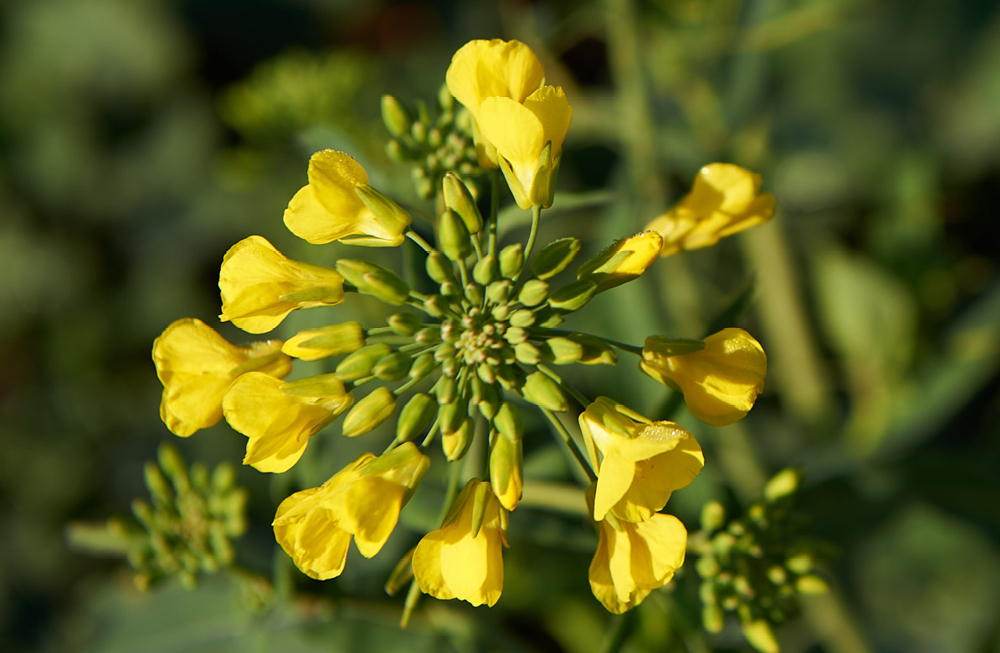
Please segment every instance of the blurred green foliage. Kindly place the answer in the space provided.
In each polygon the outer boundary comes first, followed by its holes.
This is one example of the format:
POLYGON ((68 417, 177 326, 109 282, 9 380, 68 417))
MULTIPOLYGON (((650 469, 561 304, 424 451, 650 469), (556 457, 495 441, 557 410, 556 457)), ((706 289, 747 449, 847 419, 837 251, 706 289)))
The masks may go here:
MULTIPOLYGON (((385 551, 369 562, 353 556, 343 577, 325 584, 305 580, 275 548, 269 527, 276 503, 294 489, 320 482, 368 445, 324 435, 294 472, 273 482, 243 468, 237 478, 249 490, 248 525, 236 561, 261 577, 215 577, 192 593, 175 586, 137 595, 117 560, 94 560, 68 550, 62 533, 70 520, 102 521, 144 494, 142 466, 171 435, 157 418, 159 389, 148 353, 153 339, 174 319, 191 315, 218 325, 217 267, 229 245, 254 232, 294 258, 311 249, 285 232, 280 212, 303 182, 309 152, 331 146, 357 155, 378 185, 421 210, 405 169, 385 157, 378 97, 434 101, 452 52, 470 38, 519 38, 535 49, 574 107, 556 205, 546 215, 539 243, 571 233, 585 242, 585 255, 638 230, 684 192, 700 165, 726 160, 758 171, 780 207, 775 222, 703 250, 660 261, 642 281, 597 299, 581 317, 590 330, 633 343, 651 333, 694 338, 752 281, 755 296, 734 323, 755 333, 772 363, 765 393, 745 422, 711 433, 682 413, 677 420, 700 436, 709 463, 701 477, 670 506, 693 531, 702 502, 717 499, 740 514, 774 471, 793 464, 805 470, 798 503, 809 520, 804 530, 837 546, 832 600, 818 599, 776 636, 788 651, 1000 651, 1000 510, 1000 273, 997 256, 1000 167, 1000 13, 994 2, 915 0, 611 0, 474 3, 235 0, 6 0, 0 8, 0 400, 0 651, 436 650, 587 651, 616 631, 633 651, 747 651, 735 621, 711 637, 702 633, 693 569, 680 575, 674 594, 655 594, 623 622, 612 619, 588 593, 586 570, 596 539, 577 514, 551 515, 525 508, 512 519, 504 597, 493 612, 426 600, 408 632, 395 627, 401 603, 378 591, 393 565, 434 518, 440 497, 421 492, 385 551)), ((662 388, 630 370, 582 370, 590 394, 611 394, 652 415, 665 401, 662 388)), ((242 437, 221 426, 177 444, 187 458, 212 464, 241 457, 242 437)), ((569 469, 554 446, 537 445, 524 453, 527 481, 568 481, 569 469)), ((311 326, 308 314, 289 319, 288 332, 311 326)), ((346 312, 379 310, 360 301, 346 312)))

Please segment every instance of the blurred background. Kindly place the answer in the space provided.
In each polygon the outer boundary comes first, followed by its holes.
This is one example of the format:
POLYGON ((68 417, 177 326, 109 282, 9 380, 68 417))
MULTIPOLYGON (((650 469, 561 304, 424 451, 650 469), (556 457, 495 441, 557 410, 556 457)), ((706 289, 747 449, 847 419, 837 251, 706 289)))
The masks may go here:
MULTIPOLYGON (((1000 182, 1000 6, 987 0, 510 0, 501 2, 296 0, 6 0, 0 4, 0 358, 0 595, 0 651, 594 651, 613 621, 589 593, 586 571, 596 538, 580 517, 524 509, 513 515, 504 596, 493 611, 426 600, 408 632, 397 628, 402 599, 385 597, 380 588, 398 557, 352 558, 344 577, 324 584, 289 575, 300 596, 294 606, 253 616, 227 581, 207 576, 194 593, 170 582, 144 595, 136 590, 123 560, 93 558, 66 546, 66 525, 127 514, 132 498, 146 496, 141 469, 162 441, 173 441, 188 460, 240 460, 245 440, 223 424, 182 442, 157 417, 160 390, 150 358, 151 343, 174 319, 197 316, 239 343, 241 333, 218 322, 217 268, 226 249, 249 234, 262 234, 292 258, 327 263, 350 248, 312 248, 287 233, 280 218, 289 198, 304 183, 308 155, 327 146, 348 151, 364 163, 376 186, 416 206, 408 167, 388 161, 378 99, 385 93, 433 104, 453 52, 470 38, 519 38, 540 54, 549 83, 563 85, 575 111, 558 183, 565 202, 546 214, 539 243, 573 233, 592 251, 639 229, 684 194, 699 167, 713 161, 730 161, 757 171, 779 204, 776 220, 710 248, 661 260, 642 280, 601 296, 579 315, 573 326, 637 344, 649 333, 696 338, 747 287, 752 299, 729 323, 752 331, 769 354, 765 391, 749 418, 726 429, 704 429, 681 410, 676 419, 699 435, 709 461, 702 476, 668 506, 694 531, 702 502, 714 498, 736 507, 758 497, 765 478, 789 465, 805 470, 798 502, 804 533, 832 544, 831 595, 808 600, 802 614, 777 631, 784 651, 1000 652, 1000 271, 998 265, 1000 182)), ((638 609, 623 651, 750 651, 736 628, 709 637, 699 632, 696 589, 687 570, 674 597, 650 599, 638 609)), ((251 469, 240 469, 239 481, 250 489, 250 531, 237 545, 241 567, 269 576, 274 545, 269 525, 281 492, 251 469)), ((664 405, 664 389, 624 362, 614 370, 583 370, 579 382, 590 395, 609 394, 652 416, 664 405)), ((565 480, 565 466, 539 422, 525 462, 528 478, 565 480)), ((354 457, 330 434, 303 474, 320 481, 354 457)), ((398 554, 413 544, 424 524, 403 525, 392 541, 398 554)))

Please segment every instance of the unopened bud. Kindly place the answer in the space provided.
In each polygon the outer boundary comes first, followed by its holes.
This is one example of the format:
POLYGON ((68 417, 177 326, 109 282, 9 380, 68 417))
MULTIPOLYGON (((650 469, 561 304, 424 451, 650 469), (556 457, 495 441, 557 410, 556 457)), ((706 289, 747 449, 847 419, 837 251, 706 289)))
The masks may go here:
POLYGON ((449 404, 453 402, 457 395, 457 384, 454 378, 447 376, 443 376, 439 378, 434 387, 435 394, 440 404, 449 404))
POLYGON ((424 393, 415 393, 402 409, 398 418, 396 439, 401 442, 410 441, 422 434, 428 429, 434 420, 437 404, 432 397, 424 393))
POLYGON ((523 308, 515 311, 510 315, 509 322, 513 327, 530 327, 535 323, 536 319, 534 312, 529 309, 523 308))
POLYGON ((452 432, 442 434, 442 448, 447 458, 450 462, 454 462, 463 458, 468 450, 471 443, 474 430, 474 421, 467 417, 460 423, 459 427, 452 432))
POLYGON ((520 410, 511 402, 505 400, 502 404, 494 420, 494 425, 501 436, 512 441, 519 440, 523 437, 524 431, 523 421, 520 410))
POLYGON ((374 429, 390 417, 396 408, 396 398, 389 389, 383 386, 379 386, 372 392, 357 402, 344 418, 343 427, 343 435, 350 437, 356 437, 369 432, 374 429))
POLYGON ((528 401, 546 409, 556 412, 567 411, 568 405, 564 395, 556 382, 539 370, 528 375, 521 390, 522 396, 528 401))
POLYGON ((500 268, 500 272, 502 276, 513 279, 519 275, 524 265, 524 253, 523 246, 519 243, 506 246, 502 249, 499 256, 500 268))
POLYGON ((798 489, 800 485, 802 476, 801 470, 789 468, 783 470, 770 479, 765 486, 764 491, 764 496, 768 502, 776 502, 795 493, 798 489))
POLYGON ((409 373, 410 379, 420 379, 425 377, 435 368, 437 364, 432 353, 426 352, 417 356, 414 360, 409 373))
POLYGON ((408 353, 396 351, 384 357, 377 362, 372 371, 373 374, 380 379, 392 382, 401 380, 408 375, 412 362, 412 358, 408 353))
POLYGON ((513 285, 509 279, 502 279, 493 282, 488 285, 486 292, 487 298, 494 303, 503 305, 508 301, 513 285))
POLYGON ((556 337, 548 338, 546 342, 553 355, 553 362, 556 364, 567 364, 579 361, 583 353, 583 346, 579 343, 565 337, 556 337))
POLYGON ((464 294, 467 300, 474 306, 480 306, 483 301, 483 287, 478 284, 469 282, 471 283, 466 284, 464 288, 464 294))
POLYGON ((439 245, 442 252, 453 261, 463 260, 470 254, 472 249, 469 231, 462 219, 453 211, 445 210, 439 220, 439 245))
POLYGON ((524 341, 517 344, 514 348, 516 358, 518 361, 527 365, 534 365, 542 361, 542 352, 536 345, 527 341, 524 341))
POLYGON ((306 361, 312 361, 352 352, 358 349, 364 345, 364 337, 361 325, 355 321, 306 330, 300 332, 282 344, 282 353, 306 361))
POLYGON ((468 415, 468 403, 461 396, 450 403, 439 406, 438 417, 441 429, 443 433, 451 433, 458 429, 462 422, 468 415))
POLYGON ((387 319, 387 323, 393 330, 396 335, 405 336, 412 336, 421 328, 422 324, 421 318, 417 314, 408 312, 400 312, 392 315, 387 319))
POLYGON ((725 510, 721 503, 715 501, 704 504, 701 513, 701 528, 709 532, 721 529, 725 523, 725 510))
POLYGON ((464 182, 453 173, 449 172, 443 177, 443 190, 445 205, 462 219, 470 234, 477 234, 482 228, 483 221, 475 201, 464 182))
POLYGON ((564 270, 573 261, 581 246, 580 241, 573 237, 565 237, 547 244, 531 261, 530 267, 534 275, 540 279, 547 279, 556 275, 564 270))
POLYGON ((409 135, 413 121, 412 117, 404 105, 391 95, 383 95, 381 101, 381 110, 383 121, 390 134, 398 138, 409 135))
POLYGON ((446 281, 451 281, 455 280, 453 263, 441 252, 435 250, 428 255, 426 261, 426 270, 431 279, 440 284, 446 281))
POLYGON ((812 595, 828 593, 830 588, 826 580, 817 575, 811 574, 800 577, 796 581, 795 586, 797 591, 802 594, 812 595))
POLYGON ((555 291, 549 296, 548 301, 549 305, 558 310, 566 312, 573 312, 583 307, 597 292, 597 283, 588 280, 574 282, 561 287, 555 291))
POLYGON ((513 440, 498 434, 492 439, 489 462, 491 486, 497 498, 506 510, 514 510, 520 500, 523 488, 522 473, 522 445, 520 437, 513 440))
POLYGON ((538 279, 533 279, 526 282, 523 286, 518 296, 518 300, 527 306, 535 306, 545 301, 548 296, 549 287, 546 282, 538 279))
POLYGON ((336 269, 346 280, 358 288, 359 292, 375 296, 386 303, 397 305, 404 303, 409 296, 409 287, 399 276, 386 268, 363 260, 341 259, 336 262, 336 269))
POLYGON ((386 343, 375 343, 361 348, 344 358, 337 366, 335 372, 336 377, 344 382, 356 380, 371 375, 376 363, 392 351, 386 343))
MULTIPOLYGON (((402 242, 402 234, 412 221, 410 214, 392 200, 370 186, 366 185, 360 185, 355 188, 355 193, 358 197, 372 213, 379 226, 386 232, 394 234, 400 234, 400 242, 402 242)), ((358 240, 356 244, 364 244, 364 240, 358 240)))
POLYGON ((476 282, 483 286, 488 286, 497 279, 499 272, 499 267, 496 257, 492 255, 486 255, 476 263, 473 269, 473 277, 476 282))

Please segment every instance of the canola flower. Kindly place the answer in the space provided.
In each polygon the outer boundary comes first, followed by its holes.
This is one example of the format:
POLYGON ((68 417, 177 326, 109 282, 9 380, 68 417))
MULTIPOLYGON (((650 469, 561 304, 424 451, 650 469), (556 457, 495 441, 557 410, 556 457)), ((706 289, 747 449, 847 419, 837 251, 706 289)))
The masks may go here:
MULTIPOLYGON (((447 72, 440 122, 431 128, 424 108, 418 120, 394 97, 383 98, 383 116, 392 138, 387 152, 398 161, 419 161, 413 178, 419 195, 435 199, 434 237, 416 232, 409 212, 370 185, 367 172, 350 154, 326 149, 310 157, 306 184, 292 197, 282 219, 291 232, 310 243, 419 248, 435 290, 422 293, 389 268, 358 258, 340 258, 330 268, 288 259, 261 236, 252 235, 230 248, 220 269, 221 318, 254 335, 270 332, 296 309, 335 311, 361 293, 398 308, 382 326, 342 320, 277 339, 238 348, 199 320, 176 321, 155 342, 153 356, 164 389, 161 414, 169 429, 184 437, 224 419, 248 440, 244 463, 268 473, 285 473, 302 458, 311 439, 335 424, 344 437, 371 438, 371 449, 317 487, 296 491, 281 502, 272 524, 277 541, 304 574, 323 581, 342 574, 352 539, 364 557, 380 553, 435 459, 460 466, 478 437, 487 458, 481 476, 473 475, 458 493, 459 473, 452 473, 440 528, 424 535, 398 566, 388 586, 396 588, 412 576, 411 593, 492 606, 502 597, 508 521, 522 498, 523 488, 524 410, 539 410, 591 482, 585 501, 598 538, 589 576, 594 596, 611 612, 620 613, 641 603, 649 593, 668 584, 685 559, 687 531, 678 518, 662 513, 672 493, 692 483, 706 461, 692 434, 671 421, 652 421, 610 397, 587 398, 565 377, 564 365, 617 365, 620 355, 636 356, 643 373, 682 393, 692 414, 713 425, 730 424, 748 413, 763 385, 767 362, 760 344, 744 331, 731 328, 700 341, 651 335, 643 348, 557 327, 597 295, 640 278, 663 254, 704 245, 769 218, 774 199, 759 193, 759 177, 734 166, 715 164, 702 170, 692 191, 668 216, 635 235, 627 234, 590 259, 575 263, 584 243, 570 235, 535 249, 541 212, 552 204, 564 142, 573 116, 564 90, 546 84, 540 60, 522 42, 472 41, 456 53, 447 72), (500 246, 497 227, 501 174, 517 206, 532 213, 527 240, 500 246), (480 212, 477 172, 491 178, 490 212, 480 212), (310 377, 292 373, 296 360, 318 363, 325 371, 310 377), (563 423, 579 413, 582 449, 563 423), (474 144, 481 168, 468 162, 474 144)), ((404 622, 416 602, 408 599, 404 622)))

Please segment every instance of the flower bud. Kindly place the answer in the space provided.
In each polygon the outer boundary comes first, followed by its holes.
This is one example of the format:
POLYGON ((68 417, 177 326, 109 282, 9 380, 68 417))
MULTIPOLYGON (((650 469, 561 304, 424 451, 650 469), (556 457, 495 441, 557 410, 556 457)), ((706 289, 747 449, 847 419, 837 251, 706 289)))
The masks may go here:
POLYGON ((381 99, 381 110, 383 121, 390 134, 398 138, 409 135, 413 121, 409 112, 403 104, 392 95, 383 95, 381 99))
POLYGON ((393 330, 396 335, 405 336, 412 336, 421 328, 422 324, 421 318, 417 314, 408 312, 400 312, 392 315, 388 318, 387 323, 393 330))
POLYGON ((617 361, 617 357, 613 348, 604 341, 597 337, 587 334, 573 333, 565 337, 578 343, 582 346, 582 353, 578 362, 588 365, 608 364, 613 366, 617 361))
POLYGON ((764 495, 767 501, 773 503, 778 501, 795 493, 798 489, 801 482, 802 476, 801 470, 789 468, 783 470, 770 479, 765 486, 764 491, 764 495))
POLYGON ((516 358, 518 361, 527 365, 534 365, 542 361, 543 359, 541 350, 535 344, 525 341, 517 344, 514 349, 516 358))
POLYGON ((531 279, 524 284, 518 296, 518 300, 527 306, 535 306, 545 301, 548 296, 549 286, 547 282, 537 279, 531 279))
POLYGON ((468 404, 464 398, 460 397, 450 403, 439 406, 438 417, 441 429, 443 433, 451 433, 457 430, 460 426, 462 422, 468 415, 468 404))
POLYGON ((500 272, 502 276, 513 279, 519 275, 524 265, 524 255, 523 246, 519 243, 506 246, 502 249, 499 256, 500 266, 500 272))
POLYGON ((443 178, 443 190, 445 205, 462 219, 470 234, 476 234, 482 229, 483 221, 475 201, 464 182, 453 173, 449 172, 443 178))
POLYGON ((359 349, 342 360, 338 365, 335 372, 335 376, 343 382, 352 381, 371 375, 376 363, 391 352, 390 347, 385 343, 376 343, 359 349))
POLYGON ((409 441, 425 432, 433 422, 436 412, 437 405, 433 398, 424 393, 415 393, 403 408, 398 419, 396 439, 401 442, 409 441))
POLYGON ((702 509, 700 522, 703 530, 711 532, 722 528, 725 523, 725 511, 723 506, 717 501, 712 501, 704 505, 702 509))
POLYGON ((528 375, 520 392, 526 400, 543 408, 556 412, 567 411, 568 405, 564 395, 556 382, 539 370, 528 375))
POLYGON ((512 441, 518 441, 523 437, 524 431, 523 421, 520 410, 511 402, 505 400, 502 404, 494 420, 494 426, 502 437, 512 441))
POLYGON ((442 433, 442 448, 447 458, 450 462, 454 462, 463 458, 470 446, 474 432, 474 421, 467 416, 452 433, 442 433))
POLYGON ((378 361, 372 370, 373 374, 380 379, 392 382, 401 380, 408 375, 412 362, 412 358, 408 353, 396 351, 384 357, 378 361))
POLYGON ((463 260, 470 254, 472 249, 469 231, 462 219, 453 211, 447 210, 440 216, 439 227, 439 245, 442 252, 453 261, 463 260))
POLYGON ((446 281, 453 281, 455 278, 453 265, 443 253, 435 250, 428 255, 426 261, 426 269, 428 274, 431 279, 440 284, 446 281))
POLYGON ((428 375, 436 366, 437 364, 432 353, 428 352, 424 352, 415 358, 409 372, 410 379, 421 379, 428 375))
POLYGON ((495 256, 491 255, 486 255, 476 263, 473 269, 473 277, 476 282, 483 286, 488 286, 497 279, 499 272, 498 262, 495 256))
POLYGON ((548 299, 549 305, 558 310, 566 312, 571 312, 581 309, 596 293, 598 288, 598 284, 590 280, 583 280, 568 284, 559 288, 550 295, 548 299))
POLYGON ((579 240, 573 237, 564 237, 548 244, 530 261, 530 267, 534 275, 540 279, 547 279, 556 275, 568 267, 580 250, 581 244, 579 240))
POLYGON ((454 378, 447 376, 441 376, 438 380, 434 387, 435 394, 440 404, 449 404, 453 402, 457 395, 457 384, 454 378))
POLYGON ((663 238, 656 231, 646 231, 627 238, 620 239, 603 251, 580 266, 577 275, 578 280, 591 280, 597 283, 599 292, 615 287, 641 276, 649 266, 659 258, 660 250, 663 244, 663 238))
POLYGON ((282 347, 282 353, 306 361, 314 361, 329 357, 352 352, 364 346, 364 337, 361 325, 356 320, 344 323, 306 330, 300 332, 285 342, 282 347))
POLYGON ((341 259, 336 262, 336 269, 346 280, 358 288, 359 292, 372 295, 385 302, 394 305, 399 305, 405 302, 409 295, 409 287, 399 276, 386 268, 363 260, 341 259))
POLYGON ((522 308, 515 311, 510 315, 509 322, 512 326, 519 327, 530 327, 535 323, 536 317, 533 311, 529 309, 522 308))
POLYGON ((583 346, 577 342, 565 337, 554 337, 546 339, 546 343, 551 351, 553 356, 553 362, 560 365, 578 362, 582 356, 583 352, 583 346))
MULTIPOLYGON (((486 291, 486 296, 490 301, 500 305, 505 305, 509 298, 513 286, 510 280, 506 279, 502 279, 488 284, 486 291)), ((509 313, 509 308, 506 309, 509 313)))
POLYGON ((476 403, 477 407, 482 415, 488 420, 492 420, 496 415, 501 405, 501 394, 493 383, 488 383, 484 381, 477 375, 473 380, 473 388, 478 388, 477 392, 478 396, 476 403))
POLYGON ((504 337, 511 345, 516 345, 525 341, 528 337, 528 332, 525 328, 519 327, 512 327, 507 329, 506 334, 505 332, 504 337))
POLYGON ((474 306, 478 306, 482 305, 484 296, 482 286, 470 282, 464 286, 464 294, 466 299, 474 306))
POLYGON ((357 437, 373 430, 391 416, 396 407, 396 398, 389 389, 383 386, 379 386, 371 393, 357 402, 351 410, 346 414, 343 424, 343 435, 349 437, 357 437))
MULTIPOLYGON (((371 211, 378 226, 384 231, 400 235, 400 241, 403 233, 412 222, 412 217, 395 202, 377 190, 367 185, 360 185, 355 188, 355 193, 364 205, 371 211)), ((373 243, 358 241, 354 244, 365 245, 373 245, 373 243)))
POLYGON ((513 440, 497 433, 492 439, 489 461, 491 486, 497 498, 505 509, 510 510, 515 509, 521 497, 523 488, 522 473, 522 443, 520 437, 513 440))

